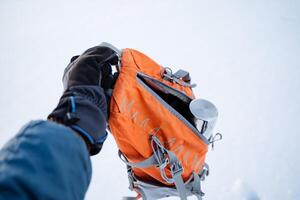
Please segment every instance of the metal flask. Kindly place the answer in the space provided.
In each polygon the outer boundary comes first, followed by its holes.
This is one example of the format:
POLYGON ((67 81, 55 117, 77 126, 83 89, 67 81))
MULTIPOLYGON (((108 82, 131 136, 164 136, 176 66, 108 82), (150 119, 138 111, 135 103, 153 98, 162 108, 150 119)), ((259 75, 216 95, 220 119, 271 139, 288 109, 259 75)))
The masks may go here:
POLYGON ((218 115, 218 111, 215 105, 209 101, 204 99, 193 99, 189 105, 189 108, 192 114, 194 115, 195 119, 195 123, 197 128, 203 136, 204 135, 208 140, 211 138, 213 129, 215 125, 218 115))

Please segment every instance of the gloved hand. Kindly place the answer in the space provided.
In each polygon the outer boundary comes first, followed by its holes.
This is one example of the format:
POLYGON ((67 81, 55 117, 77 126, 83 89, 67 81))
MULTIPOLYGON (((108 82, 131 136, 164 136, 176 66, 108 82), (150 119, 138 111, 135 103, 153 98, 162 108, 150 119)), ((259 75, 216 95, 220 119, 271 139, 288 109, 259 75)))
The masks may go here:
POLYGON ((90 155, 95 155, 100 151, 107 136, 106 127, 107 127, 109 95, 106 95, 105 92, 112 88, 116 79, 112 73, 111 65, 116 65, 119 59, 117 54, 113 49, 100 45, 86 50, 82 55, 73 57, 70 63, 65 70, 63 76, 64 92, 58 104, 58 105, 48 117, 50 119, 68 126, 81 135, 89 147, 90 155))

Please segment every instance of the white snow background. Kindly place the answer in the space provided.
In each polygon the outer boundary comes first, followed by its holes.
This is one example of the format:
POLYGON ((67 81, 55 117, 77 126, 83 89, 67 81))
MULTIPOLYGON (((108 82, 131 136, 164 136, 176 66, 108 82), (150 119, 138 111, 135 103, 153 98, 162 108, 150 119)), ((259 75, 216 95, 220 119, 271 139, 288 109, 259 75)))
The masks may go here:
MULTIPOLYGON (((105 41, 109 42, 120 48, 129 47, 135 48, 147 54, 161 64, 176 69, 183 68, 189 70, 194 82, 198 84, 196 91, 197 96, 208 99, 216 104, 219 110, 219 118, 215 131, 220 131, 223 135, 224 139, 216 144, 215 150, 209 152, 208 156, 211 172, 203 186, 207 199, 220 200, 255 200, 259 199, 274 200, 293 200, 300 199, 300 167, 299 150, 300 133, 299 129, 300 117, 300 0, 231 0, 225 1, 169 0, 67 1, 1 0, 0 7, 0 146, 16 134, 22 125, 33 119, 46 118, 47 114, 55 107, 62 92, 61 78, 64 69, 72 56, 82 53, 85 49, 105 41)), ((118 159, 116 146, 110 134, 101 153, 93 158, 93 175, 91 184, 86 196, 87 200, 101 199, 108 200, 134 194, 129 192, 125 165, 118 159)))

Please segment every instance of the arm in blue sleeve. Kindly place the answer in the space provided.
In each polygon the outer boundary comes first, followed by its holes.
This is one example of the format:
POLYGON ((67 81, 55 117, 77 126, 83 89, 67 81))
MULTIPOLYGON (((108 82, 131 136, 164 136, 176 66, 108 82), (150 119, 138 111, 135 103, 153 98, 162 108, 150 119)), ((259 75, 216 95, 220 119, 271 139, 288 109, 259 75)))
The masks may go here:
POLYGON ((16 199, 20 200, 29 199, 42 199, 69 200, 84 199, 85 194, 91 179, 91 164, 88 151, 84 142, 80 137, 73 133, 71 129, 65 126, 53 122, 40 120, 31 122, 22 129, 19 134, 6 144, 0 152, 0 200, 12 200, 16 199))

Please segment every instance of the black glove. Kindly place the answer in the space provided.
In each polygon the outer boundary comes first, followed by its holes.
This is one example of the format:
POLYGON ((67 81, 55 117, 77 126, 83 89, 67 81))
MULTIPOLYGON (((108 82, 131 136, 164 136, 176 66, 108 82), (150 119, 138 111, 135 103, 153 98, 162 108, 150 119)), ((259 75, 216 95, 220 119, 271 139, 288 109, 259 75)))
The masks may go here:
POLYGON ((99 153, 107 136, 106 127, 107 127, 108 111, 107 113, 108 107, 107 102, 109 102, 109 92, 104 92, 112 89, 115 81, 115 77, 112 73, 111 65, 117 65, 119 60, 118 54, 113 50, 105 46, 96 46, 85 51, 82 55, 73 57, 70 63, 65 70, 63 76, 64 92, 60 100, 58 105, 47 118, 58 122, 70 127, 82 136, 87 144, 91 155, 99 153))

